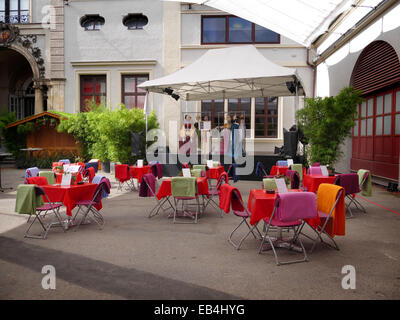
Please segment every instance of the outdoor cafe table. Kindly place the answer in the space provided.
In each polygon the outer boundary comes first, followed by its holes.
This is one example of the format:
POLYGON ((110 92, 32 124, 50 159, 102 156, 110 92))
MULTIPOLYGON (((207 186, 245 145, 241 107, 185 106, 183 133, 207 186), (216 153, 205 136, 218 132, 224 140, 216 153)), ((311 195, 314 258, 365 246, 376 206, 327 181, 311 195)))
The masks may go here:
MULTIPOLYGON (((247 208, 251 212, 250 223, 251 225, 255 225, 260 221, 266 218, 270 218, 274 208, 274 204, 277 192, 276 190, 274 194, 265 193, 267 192, 265 190, 255 189, 250 190, 247 208)), ((303 192, 299 189, 294 189, 292 190, 287 190, 290 192, 303 192)))
MULTIPOLYGON (((58 184, 49 185, 45 185, 41 186, 45 191, 51 202, 62 202, 66 208, 67 215, 72 216, 72 211, 75 207, 78 201, 87 200, 91 200, 94 194, 95 189, 99 185, 90 183, 83 183, 85 184, 78 185, 62 186, 58 184)), ((95 207, 100 210, 102 206, 101 205, 95 207)))
MULTIPOLYGON (((156 195, 157 199, 159 200, 165 197, 167 197, 171 196, 171 181, 172 177, 167 179, 163 180, 159 189, 156 195)), ((208 186, 208 182, 206 177, 198 177, 196 178, 197 182, 198 194, 201 195, 208 195, 208 190, 209 190, 208 186)))
MULTIPOLYGON (((55 172, 56 176, 56 183, 61 184, 62 180, 63 173, 55 172)), ((76 183, 77 182, 79 182, 83 180, 82 177, 81 173, 80 172, 76 175, 77 177, 76 183)))
POLYGON ((150 166, 148 165, 141 167, 134 166, 130 166, 130 169, 131 177, 138 180, 138 181, 140 184, 143 176, 143 175, 149 173, 150 169, 150 166))
POLYGON ((322 183, 326 183, 333 184, 337 176, 312 175, 306 174, 303 177, 303 186, 310 192, 316 193, 320 184, 322 183))
POLYGON ((206 177, 210 179, 218 179, 221 173, 225 172, 225 170, 223 166, 219 166, 217 167, 213 167, 208 169, 210 170, 206 171, 206 177))

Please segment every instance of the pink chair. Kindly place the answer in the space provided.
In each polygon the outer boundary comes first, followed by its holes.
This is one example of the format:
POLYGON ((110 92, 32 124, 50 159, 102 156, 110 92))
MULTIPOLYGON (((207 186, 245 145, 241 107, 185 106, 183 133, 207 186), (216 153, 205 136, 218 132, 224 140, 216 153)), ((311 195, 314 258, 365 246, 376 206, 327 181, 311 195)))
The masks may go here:
POLYGON ((302 242, 299 236, 305 223, 304 219, 315 218, 317 214, 316 195, 311 192, 294 192, 290 193, 278 194, 275 201, 274 209, 270 218, 268 219, 264 219, 265 231, 262 242, 260 246, 259 253, 261 253, 263 249, 265 241, 268 240, 275 257, 276 264, 278 265, 309 261, 308 260, 306 252, 302 242), (294 260, 283 262, 279 260, 275 247, 274 242, 281 247, 284 242, 286 249, 297 251, 304 253, 304 258, 299 260, 294 260), (294 237, 288 240, 283 240, 278 232, 278 238, 273 240, 269 233, 272 227, 290 229, 294 230, 294 237), (294 245, 298 241, 301 247, 301 248, 294 245))
POLYGON ((322 175, 322 171, 320 167, 318 166, 311 166, 310 168, 309 166, 308 173, 308 174, 313 175, 322 175))

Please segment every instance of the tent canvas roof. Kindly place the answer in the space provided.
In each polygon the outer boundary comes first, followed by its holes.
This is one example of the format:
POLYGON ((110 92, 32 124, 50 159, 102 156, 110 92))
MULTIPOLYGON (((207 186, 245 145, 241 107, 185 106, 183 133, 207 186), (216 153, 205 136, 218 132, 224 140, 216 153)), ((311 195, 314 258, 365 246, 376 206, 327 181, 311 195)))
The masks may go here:
POLYGON ((149 92, 166 93, 171 90, 181 98, 189 101, 194 100, 274 96, 288 96, 296 94, 295 90, 290 91, 288 87, 293 82, 298 83, 298 95, 304 95, 303 87, 295 69, 283 67, 272 62, 267 59, 252 45, 245 45, 219 49, 215 49, 209 50, 193 63, 178 71, 169 75, 154 80, 146 81, 137 87, 148 89, 149 92))

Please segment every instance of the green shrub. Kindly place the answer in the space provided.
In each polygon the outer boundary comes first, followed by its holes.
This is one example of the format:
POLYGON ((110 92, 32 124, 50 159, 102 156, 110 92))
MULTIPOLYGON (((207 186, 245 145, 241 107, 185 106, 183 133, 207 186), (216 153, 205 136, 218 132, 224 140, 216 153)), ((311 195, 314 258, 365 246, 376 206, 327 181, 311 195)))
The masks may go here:
POLYGON ((351 129, 354 127, 357 114, 357 106, 362 102, 361 91, 356 90, 351 87, 345 87, 336 97, 316 98, 309 98, 305 100, 305 107, 297 112, 296 116, 300 130, 302 130, 308 140, 309 144, 306 151, 311 163, 318 162, 329 165, 333 169, 335 162, 339 159, 343 152, 340 150, 340 146, 351 133, 351 129))

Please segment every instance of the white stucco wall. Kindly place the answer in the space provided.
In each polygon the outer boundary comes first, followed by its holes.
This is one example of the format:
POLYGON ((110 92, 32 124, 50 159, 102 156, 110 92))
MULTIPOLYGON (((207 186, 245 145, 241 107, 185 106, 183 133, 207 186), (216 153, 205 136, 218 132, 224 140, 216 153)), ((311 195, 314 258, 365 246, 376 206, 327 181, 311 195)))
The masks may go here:
MULTIPOLYGON (((163 3, 158 0, 142 0, 130 1, 126 0, 114 1, 98 1, 74 1, 65 7, 65 70, 66 78, 65 111, 73 113, 79 110, 79 79, 78 75, 93 72, 106 74, 108 82, 107 95, 107 100, 110 106, 114 108, 121 102, 120 78, 122 73, 134 73, 149 72, 151 79, 163 76, 163 3), (129 30, 123 25, 122 18, 129 13, 141 13, 148 17, 149 23, 141 30, 129 30), (105 18, 105 23, 99 31, 85 31, 80 24, 80 18, 87 14, 98 14, 105 18), (111 64, 104 63, 100 66, 94 66, 93 62, 104 62, 105 60, 111 64), (77 62, 91 62, 86 65, 72 66, 77 62), (139 63, 143 61, 150 61, 149 65, 139 63), (119 65, 115 62, 124 62, 119 65)), ((152 101, 156 110, 162 103, 162 97, 155 94, 152 101)))

